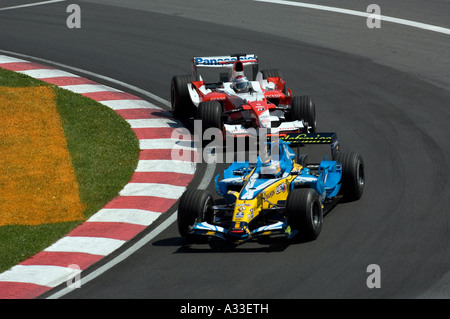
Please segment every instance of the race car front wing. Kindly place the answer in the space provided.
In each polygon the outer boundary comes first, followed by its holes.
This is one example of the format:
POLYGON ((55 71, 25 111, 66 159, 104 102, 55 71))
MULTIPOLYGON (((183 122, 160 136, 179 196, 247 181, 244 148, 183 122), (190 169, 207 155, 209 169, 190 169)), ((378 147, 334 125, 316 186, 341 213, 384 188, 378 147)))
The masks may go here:
POLYGON ((246 222, 240 222, 227 229, 226 228, 203 221, 193 224, 189 233, 192 235, 198 235, 215 237, 238 244, 240 244, 259 237, 279 237, 281 236, 289 239, 295 236, 297 232, 296 230, 291 230, 290 226, 288 226, 286 221, 279 221, 275 223, 259 227, 253 230, 250 230, 246 222))

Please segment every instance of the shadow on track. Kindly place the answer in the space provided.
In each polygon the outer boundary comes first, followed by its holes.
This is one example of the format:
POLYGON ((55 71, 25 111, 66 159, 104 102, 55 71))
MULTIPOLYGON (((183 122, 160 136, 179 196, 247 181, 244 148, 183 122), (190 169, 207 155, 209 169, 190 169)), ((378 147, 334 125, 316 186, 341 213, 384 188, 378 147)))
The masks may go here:
POLYGON ((170 237, 155 242, 151 245, 161 247, 179 247, 172 253, 177 254, 181 254, 212 253, 271 253, 282 252, 290 246, 306 243, 307 241, 300 239, 301 238, 288 240, 284 238, 263 238, 259 241, 252 241, 236 246, 230 245, 220 239, 200 244, 190 244, 180 237, 170 237))

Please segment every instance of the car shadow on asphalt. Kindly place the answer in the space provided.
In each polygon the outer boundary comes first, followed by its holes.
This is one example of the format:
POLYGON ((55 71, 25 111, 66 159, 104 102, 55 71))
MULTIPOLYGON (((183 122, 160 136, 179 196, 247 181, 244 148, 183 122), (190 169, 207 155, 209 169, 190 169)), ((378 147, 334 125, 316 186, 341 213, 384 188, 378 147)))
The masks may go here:
POLYGON ((266 239, 263 241, 258 242, 254 241, 249 242, 236 246, 232 246, 220 239, 216 241, 201 243, 190 244, 180 237, 171 237, 156 241, 152 244, 153 246, 168 247, 175 247, 173 254, 185 254, 208 253, 273 253, 282 252, 290 246, 301 244, 306 242, 300 239, 294 240, 287 240, 283 238, 270 239, 266 239))

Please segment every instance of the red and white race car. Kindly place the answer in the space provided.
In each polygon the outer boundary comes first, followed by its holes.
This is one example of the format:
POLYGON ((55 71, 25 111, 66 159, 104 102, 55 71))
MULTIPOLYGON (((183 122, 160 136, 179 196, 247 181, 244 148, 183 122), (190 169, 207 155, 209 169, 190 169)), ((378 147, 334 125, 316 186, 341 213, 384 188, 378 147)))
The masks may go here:
POLYGON ((239 136, 249 136, 248 128, 266 128, 268 133, 299 132, 316 132, 315 104, 309 96, 293 96, 291 91, 286 85, 278 69, 258 70, 258 58, 253 54, 235 54, 230 56, 196 57, 192 58, 193 74, 173 76, 171 83, 171 102, 174 116, 178 118, 196 118, 202 120, 203 131, 212 127, 221 129, 226 135, 239 136), (206 83, 196 70, 201 67, 208 68, 227 68, 228 72, 220 73, 220 82, 206 83), (253 80, 248 80, 244 73, 244 67, 252 66, 253 80))

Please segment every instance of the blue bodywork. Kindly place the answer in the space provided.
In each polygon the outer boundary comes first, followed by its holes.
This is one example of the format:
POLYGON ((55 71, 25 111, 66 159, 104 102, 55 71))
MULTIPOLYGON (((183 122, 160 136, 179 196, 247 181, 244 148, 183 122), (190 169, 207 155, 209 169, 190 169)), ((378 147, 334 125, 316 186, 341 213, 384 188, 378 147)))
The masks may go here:
MULTIPOLYGON (((303 167, 299 170, 294 169, 294 159, 296 155, 289 146, 290 143, 279 140, 279 152, 278 156, 281 168, 281 176, 278 178, 285 178, 291 174, 297 175, 290 185, 290 189, 308 187, 316 190, 320 197, 322 202, 337 196, 341 186, 342 171, 341 164, 334 161, 322 160, 317 168, 317 173, 314 175, 309 167, 303 167)), ((219 180, 220 174, 215 177, 215 185, 216 191, 219 195, 224 197, 228 203, 234 201, 234 195, 227 194, 229 189, 235 186, 242 187, 245 182, 242 177, 254 171, 251 176, 258 176, 252 187, 257 190, 252 193, 251 197, 257 196, 259 192, 264 191, 264 187, 258 187, 269 184, 271 179, 259 177, 262 164, 261 158, 258 156, 256 163, 242 162, 233 162, 224 172, 223 179, 219 180)), ((248 196, 248 191, 245 189, 241 192, 240 197, 248 196)), ((273 179, 274 183, 277 180, 273 179)))
POLYGON ((268 202, 272 205, 253 220, 232 220, 236 203, 239 199, 239 208, 252 200, 266 196, 265 191, 275 183, 278 183, 276 193, 268 197, 273 200, 280 196, 286 199, 290 191, 297 188, 311 188, 317 192, 325 214, 340 198, 339 193, 341 187, 342 165, 334 161, 324 160, 319 163, 302 166, 294 161, 296 154, 290 147, 290 143, 279 139, 276 143, 270 144, 272 161, 276 159, 280 164, 280 169, 275 176, 262 175, 263 162, 258 155, 256 163, 245 162, 234 162, 223 172, 223 178, 219 180, 220 174, 215 177, 215 188, 217 193, 225 199, 226 205, 217 205, 211 208, 214 212, 213 219, 209 221, 198 219, 191 228, 190 234, 197 235, 204 235, 218 238, 239 244, 251 239, 263 236, 284 236, 288 238, 294 237, 298 231, 290 227, 288 219, 285 213, 285 200, 278 200, 274 203, 268 202), (274 156, 274 148, 280 152, 274 156))

